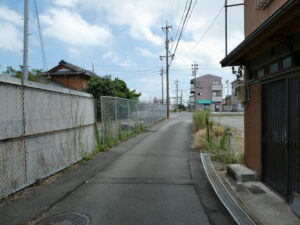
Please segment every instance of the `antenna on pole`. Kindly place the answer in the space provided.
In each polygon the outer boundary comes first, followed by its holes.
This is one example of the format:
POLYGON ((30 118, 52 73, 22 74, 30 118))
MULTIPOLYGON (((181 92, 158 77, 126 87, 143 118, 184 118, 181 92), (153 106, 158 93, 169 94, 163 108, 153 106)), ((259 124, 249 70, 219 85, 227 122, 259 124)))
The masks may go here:
POLYGON ((28 32, 29 14, 29 0, 24 0, 24 30, 23 47, 23 67, 22 80, 22 84, 24 84, 23 82, 28 80, 28 36, 29 36, 28 32))
POLYGON ((94 75, 95 73, 95 68, 93 63, 91 65, 92 67, 92 71, 94 75))

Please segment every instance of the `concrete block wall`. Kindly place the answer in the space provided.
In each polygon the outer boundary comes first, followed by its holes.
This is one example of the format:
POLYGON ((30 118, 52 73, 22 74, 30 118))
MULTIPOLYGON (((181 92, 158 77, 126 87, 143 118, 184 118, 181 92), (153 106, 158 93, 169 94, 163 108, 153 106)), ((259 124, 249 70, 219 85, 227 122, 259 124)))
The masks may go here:
POLYGON ((91 152, 95 146, 95 132, 94 125, 95 121, 94 108, 94 102, 92 96, 86 93, 63 88, 54 87, 50 85, 31 82, 26 82, 23 87, 20 80, 15 78, 0 76, 0 198, 17 191, 33 183, 38 179, 41 179, 53 174, 82 159, 83 155, 91 152))

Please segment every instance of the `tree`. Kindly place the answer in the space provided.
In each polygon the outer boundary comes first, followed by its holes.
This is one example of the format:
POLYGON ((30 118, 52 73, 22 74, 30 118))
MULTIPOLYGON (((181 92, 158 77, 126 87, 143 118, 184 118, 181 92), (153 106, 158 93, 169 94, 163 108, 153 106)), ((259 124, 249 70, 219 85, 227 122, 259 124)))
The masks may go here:
POLYGON ((102 77, 94 76, 87 82, 87 87, 86 91, 94 96, 95 99, 99 100, 101 96, 113 96, 113 85, 110 76, 106 76, 102 77))
MULTIPOLYGON (((47 83, 48 81, 48 80, 42 77, 41 72, 42 74, 42 69, 33 69, 28 71, 28 80, 32 81, 37 82, 47 83)), ((9 76, 15 77, 21 79, 22 77, 22 72, 23 66, 19 65, 20 69, 18 70, 17 70, 10 66, 7 67, 5 71, 2 72, 4 75, 9 76)))
POLYGON ((136 93, 136 90, 132 90, 132 91, 128 88, 126 83, 122 80, 118 78, 116 78, 112 80, 110 75, 105 75, 107 76, 99 77, 97 76, 93 77, 88 81, 87 86, 87 92, 93 95, 95 99, 100 100, 101 95, 102 96, 110 96, 123 98, 132 99, 139 99, 137 98, 141 95, 140 93, 136 93))
POLYGON ((136 90, 132 90, 132 91, 128 88, 126 83, 122 80, 118 79, 120 78, 116 78, 112 81, 114 90, 114 96, 122 98, 133 99, 138 99, 140 97, 141 93, 136 93, 136 90))

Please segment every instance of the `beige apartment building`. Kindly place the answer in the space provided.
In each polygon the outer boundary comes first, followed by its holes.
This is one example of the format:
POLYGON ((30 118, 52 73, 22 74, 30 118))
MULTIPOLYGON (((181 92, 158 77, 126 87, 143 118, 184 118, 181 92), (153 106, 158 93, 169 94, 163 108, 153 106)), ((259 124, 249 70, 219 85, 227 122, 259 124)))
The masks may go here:
POLYGON ((209 74, 207 74, 196 78, 196 82, 194 85, 194 80, 195 79, 191 80, 191 92, 190 101, 193 108, 196 107, 196 111, 198 109, 205 109, 205 108, 209 109, 214 112, 221 111, 222 111, 222 105, 223 91, 222 78, 218 76, 209 74), (196 105, 195 103, 196 100, 196 105))

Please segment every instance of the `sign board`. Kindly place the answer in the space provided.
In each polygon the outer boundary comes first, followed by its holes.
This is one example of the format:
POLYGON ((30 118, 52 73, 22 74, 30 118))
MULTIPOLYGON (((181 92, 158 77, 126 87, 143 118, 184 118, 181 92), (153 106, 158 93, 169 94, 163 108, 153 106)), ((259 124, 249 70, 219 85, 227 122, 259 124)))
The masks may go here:
POLYGON ((213 102, 210 100, 203 99, 205 100, 201 99, 198 99, 197 102, 199 104, 210 104, 213 102))

